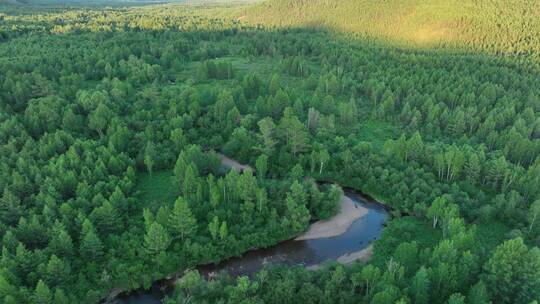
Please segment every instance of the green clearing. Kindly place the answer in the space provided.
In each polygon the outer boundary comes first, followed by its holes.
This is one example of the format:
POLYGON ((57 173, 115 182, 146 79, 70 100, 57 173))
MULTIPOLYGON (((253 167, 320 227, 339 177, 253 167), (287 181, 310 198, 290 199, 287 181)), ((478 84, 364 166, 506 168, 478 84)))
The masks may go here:
POLYGON ((145 208, 149 208, 153 211, 157 210, 162 204, 172 205, 178 195, 178 191, 175 191, 174 179, 172 170, 164 170, 162 171, 155 172, 151 175, 148 173, 140 173, 137 178, 136 188, 138 191, 138 198, 140 202, 145 208))
POLYGON ((385 142, 389 139, 394 139, 399 133, 396 127, 389 123, 388 122, 371 120, 367 120, 362 122, 357 132, 357 137, 360 141, 369 142, 373 147, 379 151, 381 150, 385 142))

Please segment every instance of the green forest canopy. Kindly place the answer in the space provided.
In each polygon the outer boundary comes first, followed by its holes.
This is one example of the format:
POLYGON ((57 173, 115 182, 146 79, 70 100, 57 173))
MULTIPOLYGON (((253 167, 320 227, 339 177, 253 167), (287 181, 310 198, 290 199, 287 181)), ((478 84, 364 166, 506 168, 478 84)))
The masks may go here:
MULTIPOLYGON (((0 227, 2 251, 0 262, 0 298, 6 303, 97 303, 113 288, 130 289, 149 286, 153 281, 202 263, 215 262, 288 239, 305 230, 312 219, 325 219, 335 214, 339 187, 317 187, 316 180, 329 180, 371 194, 396 210, 375 249, 372 262, 348 267, 333 265, 315 272, 300 267, 265 270, 250 279, 221 277, 208 283, 195 272, 188 272, 180 281, 171 303, 192 299, 197 302, 300 303, 529 303, 540 298, 540 98, 539 77, 534 67, 523 66, 523 60, 534 63, 538 45, 532 37, 536 28, 525 17, 520 39, 495 40, 494 21, 455 37, 479 37, 477 48, 457 54, 446 49, 402 48, 363 37, 295 24, 295 28, 273 27, 283 11, 283 1, 267 2, 253 8, 216 9, 168 5, 121 8, 79 8, 0 13, 0 227), (222 171, 215 150, 255 167, 258 174, 222 171), (240 20, 229 17, 244 10, 257 13, 266 8, 267 15, 248 15, 240 20)), ((313 7, 328 16, 353 4, 316 1, 304 11, 304 21, 312 18, 313 7)), ((494 2, 493 10, 481 10, 487 16, 515 13, 506 3, 494 2)), ((397 2, 387 1, 376 13, 394 17, 397 2)), ((423 1, 406 1, 399 5, 414 5, 420 11, 423 1)), ((393 37, 407 36, 389 29, 393 37)))
POLYGON ((270 0, 242 11, 236 15, 244 21, 276 26, 318 26, 350 32, 397 44, 401 46, 408 45, 427 47, 476 49, 498 54, 508 54, 533 55, 538 59, 540 30, 540 2, 532 0, 514 0, 508 1, 486 0, 473 1, 469 0, 394 0, 381 1, 375 0, 348 0, 334 1, 320 0, 306 1, 284 0, 270 0))

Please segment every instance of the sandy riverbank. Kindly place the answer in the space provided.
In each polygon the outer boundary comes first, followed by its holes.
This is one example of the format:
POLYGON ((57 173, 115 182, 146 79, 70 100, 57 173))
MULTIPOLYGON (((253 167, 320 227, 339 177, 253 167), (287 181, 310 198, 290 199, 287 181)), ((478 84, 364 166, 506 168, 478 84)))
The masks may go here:
POLYGON ((349 227, 358 219, 367 214, 368 209, 359 205, 355 204, 353 200, 347 196, 343 195, 340 200, 340 212, 335 216, 330 219, 322 221, 318 221, 311 225, 308 231, 294 239, 297 240, 306 240, 324 238, 332 237, 340 235, 346 232, 349 227))
POLYGON ((219 153, 217 153, 220 158, 222 166, 229 168, 231 168, 237 171, 242 172, 249 170, 253 172, 254 172, 253 168, 252 167, 248 165, 244 165, 235 160, 232 159, 223 154, 219 153))
POLYGON ((341 256, 337 258, 337 262, 346 265, 350 264, 355 261, 359 261, 366 262, 370 259, 373 253, 373 246, 371 243, 368 247, 363 249, 356 252, 348 253, 341 256))
MULTIPOLYGON (((336 259, 337 262, 343 265, 349 265, 356 261, 367 262, 371 257, 373 253, 373 246, 371 243, 367 248, 354 252, 345 254, 341 256, 336 259)), ((306 267, 306 269, 313 271, 321 269, 325 267, 324 263, 313 265, 306 267)))

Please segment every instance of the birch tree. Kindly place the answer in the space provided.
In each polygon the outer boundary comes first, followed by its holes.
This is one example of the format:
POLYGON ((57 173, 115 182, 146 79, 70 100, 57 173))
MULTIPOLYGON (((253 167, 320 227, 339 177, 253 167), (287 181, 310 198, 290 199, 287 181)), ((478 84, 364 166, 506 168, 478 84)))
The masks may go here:
POLYGON ((427 216, 428 218, 432 219, 432 222, 433 228, 436 228, 440 219, 444 214, 445 207, 447 203, 445 198, 443 197, 437 197, 433 202, 429 208, 428 207, 427 216))
POLYGON ((532 204, 529 210, 529 220, 530 224, 529 228, 529 232, 531 232, 536 221, 540 215, 540 199, 538 199, 532 204))
POLYGON ((319 152, 319 159, 320 167, 319 174, 322 174, 324 164, 330 159, 330 156, 327 150, 325 149, 324 149, 319 152))

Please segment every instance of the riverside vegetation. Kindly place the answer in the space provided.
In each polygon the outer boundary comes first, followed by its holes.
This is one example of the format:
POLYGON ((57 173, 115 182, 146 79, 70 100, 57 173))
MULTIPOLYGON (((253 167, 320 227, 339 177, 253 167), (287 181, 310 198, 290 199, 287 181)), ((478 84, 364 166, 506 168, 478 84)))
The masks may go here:
MULTIPOLYGON (((303 233, 311 220, 328 218, 335 214, 342 191, 336 186, 317 187, 316 181, 331 181, 372 195, 395 210, 380 239, 374 244, 372 260, 345 267, 334 263, 312 272, 302 267, 277 267, 263 270, 252 277, 231 278, 224 274, 208 281, 195 271, 187 271, 166 303, 529 303, 540 300, 540 157, 540 77, 536 69, 537 43, 523 35, 519 49, 502 55, 481 47, 464 52, 397 46, 301 24, 282 27, 255 25, 253 14, 268 4, 278 8, 288 1, 269 1, 253 8, 226 8, 232 16, 244 11, 248 20, 212 16, 218 8, 166 5, 125 8, 51 8, 31 12, 11 7, 0 14, 0 227, 2 251, 0 262, 0 299, 6 303, 97 303, 114 288, 128 290, 150 286, 152 282, 203 263, 217 262, 255 248, 266 247, 303 233), (255 168, 256 173, 223 172, 215 150, 255 168)), ((494 2, 505 13, 512 8, 494 2)))

